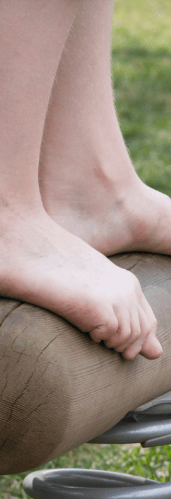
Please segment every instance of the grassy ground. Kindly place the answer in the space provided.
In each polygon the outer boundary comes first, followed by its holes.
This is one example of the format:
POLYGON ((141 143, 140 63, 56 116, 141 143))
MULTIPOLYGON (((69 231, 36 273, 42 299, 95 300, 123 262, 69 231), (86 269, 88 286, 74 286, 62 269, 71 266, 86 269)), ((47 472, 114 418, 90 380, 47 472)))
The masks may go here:
POLYGON ((114 83, 116 106, 122 131, 133 162, 137 172, 144 182, 154 188, 166 193, 171 196, 171 147, 170 143, 171 131, 171 34, 170 26, 171 18, 171 5, 169 0, 130 0, 119 0, 116 4, 113 32, 112 59, 112 74, 114 83))
MULTIPOLYGON (((154 188, 171 195, 171 147, 170 143, 171 133, 171 34, 170 26, 171 20, 171 4, 168 0, 118 0, 116 4, 113 29, 112 54, 112 77, 114 82, 116 106, 121 128, 132 159, 138 174, 144 182, 154 188)), ((100 469, 112 471, 119 471, 142 476, 163 481, 171 480, 171 447, 167 446, 148 449, 142 449, 139 444, 126 446, 98 445, 85 444, 77 449, 47 464, 44 468, 69 467, 100 469)), ((22 488, 22 482, 27 473, 15 475, 0 477, 0 499, 27 498, 22 488)))

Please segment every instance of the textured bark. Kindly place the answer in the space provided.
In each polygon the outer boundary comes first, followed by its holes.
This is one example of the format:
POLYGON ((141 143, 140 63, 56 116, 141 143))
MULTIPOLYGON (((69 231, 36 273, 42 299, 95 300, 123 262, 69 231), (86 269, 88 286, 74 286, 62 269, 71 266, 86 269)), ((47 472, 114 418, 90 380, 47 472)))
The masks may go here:
POLYGON ((141 404, 171 389, 171 257, 144 253, 126 253, 109 259, 119 266, 128 269, 138 277, 144 293, 158 319, 158 330, 157 335, 161 342, 164 351, 161 359, 150 361, 138 355, 133 362, 123 360, 120 355, 106 348, 103 343, 95 344, 88 335, 83 333, 62 318, 48 311, 32 305, 4 298, 0 298, 0 474, 18 473, 31 470, 99 435, 115 424, 129 411, 141 404))

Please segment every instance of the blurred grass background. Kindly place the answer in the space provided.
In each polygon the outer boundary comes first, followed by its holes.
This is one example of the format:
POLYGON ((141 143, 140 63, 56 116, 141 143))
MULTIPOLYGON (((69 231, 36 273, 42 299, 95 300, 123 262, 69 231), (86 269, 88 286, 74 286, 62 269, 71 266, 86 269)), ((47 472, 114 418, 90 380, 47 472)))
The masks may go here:
POLYGON ((146 184, 171 196, 171 73, 171 5, 169 0, 130 0, 120 0, 116 1, 113 29, 112 58, 112 74, 116 107, 119 120, 123 135, 137 173, 146 184))
MULTIPOLYGON (((125 141, 137 173, 146 184, 171 196, 171 4, 169 0, 122 0, 116 0, 112 37, 111 66, 115 102, 119 121, 125 141)), ((99 469, 133 474, 162 481, 171 480, 171 446, 166 446, 147 449, 142 449, 139 444, 129 445, 99 445, 86 444, 47 464, 44 468, 69 467, 99 469)), ((28 473, 0 476, 0 499, 23 498, 28 497, 23 490, 22 481, 28 473)))

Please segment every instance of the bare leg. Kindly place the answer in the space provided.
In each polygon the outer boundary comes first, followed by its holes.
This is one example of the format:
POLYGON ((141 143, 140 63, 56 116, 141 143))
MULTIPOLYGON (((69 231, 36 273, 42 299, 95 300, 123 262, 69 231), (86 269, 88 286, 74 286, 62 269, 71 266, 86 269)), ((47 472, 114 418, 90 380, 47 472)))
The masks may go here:
POLYGON ((17 208, 18 204, 22 204, 22 208, 34 207, 40 200, 38 181, 38 170, 39 156, 45 117, 56 70, 75 12, 76 1, 65 0, 62 4, 61 0, 53 0, 41 2, 41 0, 32 1, 20 0, 7 2, 0 0, 0 67, 1 71, 0 88, 1 107, 0 128, 0 173, 1 179, 0 196, 1 204, 4 200, 17 208))
POLYGON ((140 351, 151 358, 161 356, 162 350, 156 338, 156 321, 152 310, 144 296, 137 279, 130 273, 114 265, 106 258, 81 240, 56 224, 47 214, 42 205, 38 182, 38 172, 39 154, 45 117, 53 82, 63 46, 78 5, 77 0, 18 0, 7 2, 0 0, 0 7, 0 95, 1 103, 0 126, 0 264, 0 295, 24 300, 49 309, 66 318, 82 330, 90 333, 95 341, 100 342, 103 338, 109 347, 116 347, 131 359, 140 351))
POLYGON ((121 252, 136 250, 171 254, 171 231, 169 230, 171 223, 171 203, 170 198, 144 185, 137 175, 131 163, 119 127, 113 103, 110 72, 110 38, 113 7, 113 0, 92 0, 81 0, 79 10, 62 56, 53 90, 51 105, 47 118, 40 167, 40 185, 43 202, 46 210, 55 221, 71 232, 77 235, 101 252, 108 256, 121 252))

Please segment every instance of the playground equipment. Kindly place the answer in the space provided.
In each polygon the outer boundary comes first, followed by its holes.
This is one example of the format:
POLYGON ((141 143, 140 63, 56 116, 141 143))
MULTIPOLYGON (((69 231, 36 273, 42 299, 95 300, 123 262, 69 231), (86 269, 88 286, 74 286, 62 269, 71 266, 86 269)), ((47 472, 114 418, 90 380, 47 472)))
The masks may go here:
POLYGON ((133 435, 133 441, 151 443, 155 445, 156 438, 165 438, 159 442, 167 443, 171 433, 170 404, 169 398, 164 403, 162 398, 152 404, 157 412, 153 416, 146 404, 169 391, 171 387, 171 257, 144 253, 128 253, 109 258, 116 264, 131 271, 138 277, 143 291, 158 321, 158 337, 162 344, 163 354, 161 358, 151 361, 139 355, 133 362, 124 361, 121 356, 112 350, 107 349, 103 343, 99 344, 92 341, 88 334, 81 333, 78 329, 61 317, 41 308, 14 300, 0 299, 0 462, 0 475, 29 472, 24 482, 25 490, 33 497, 41 499, 66 499, 74 497, 96 499, 117 497, 121 499, 171 497, 170 485, 113 473, 87 470, 44 470, 33 476, 30 471, 87 442, 130 442, 130 435, 133 435), (108 492, 108 496, 103 495, 108 492))
MULTIPOLYGON (((24 489, 31 498, 40 499, 154 499, 160 499, 171 498, 171 482, 163 483, 126 474, 96 470, 72 469, 57 469, 53 470, 44 470, 31 473, 25 479, 23 483, 24 489)), ((126 415, 118 424, 89 443, 107 443, 120 444, 140 442, 143 447, 171 444, 171 391, 164 395, 153 400, 126 415)))

